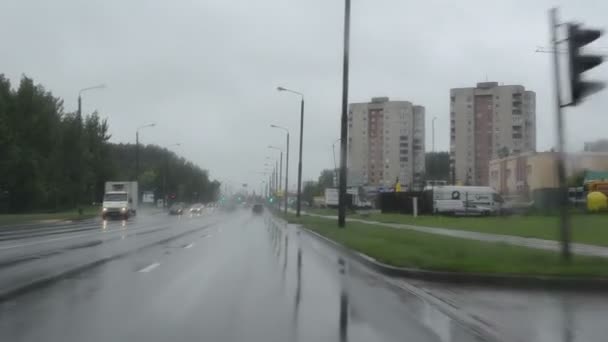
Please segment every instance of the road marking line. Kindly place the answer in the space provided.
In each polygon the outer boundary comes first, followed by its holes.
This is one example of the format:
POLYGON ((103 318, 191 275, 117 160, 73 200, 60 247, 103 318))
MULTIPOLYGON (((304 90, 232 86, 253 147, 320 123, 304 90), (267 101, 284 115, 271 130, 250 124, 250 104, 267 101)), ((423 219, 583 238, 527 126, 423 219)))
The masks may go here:
POLYGON ((184 249, 188 249, 194 246, 194 244, 192 243, 189 244, 183 247, 184 249))
POLYGON ((143 273, 147 273, 153 270, 159 266, 161 264, 157 262, 152 264, 151 264, 144 268, 139 270, 138 272, 143 273))

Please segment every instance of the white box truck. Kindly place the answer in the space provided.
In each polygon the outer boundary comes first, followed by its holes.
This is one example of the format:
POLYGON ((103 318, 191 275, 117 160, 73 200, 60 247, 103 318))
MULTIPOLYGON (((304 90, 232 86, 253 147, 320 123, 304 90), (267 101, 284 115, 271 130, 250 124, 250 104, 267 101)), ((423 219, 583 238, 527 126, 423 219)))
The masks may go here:
POLYGON ((126 220, 131 216, 136 214, 138 203, 138 182, 122 181, 109 181, 105 183, 105 191, 103 200, 102 217, 104 219, 111 217, 121 218, 126 220))
POLYGON ((338 189, 334 188, 326 188, 325 191, 325 207, 330 208, 334 208, 338 207, 339 203, 339 194, 338 189))
POLYGON ((436 186, 430 187, 428 186, 424 189, 433 191, 433 209, 435 213, 443 213, 457 215, 490 215, 499 213, 503 207, 504 201, 497 191, 490 187, 484 186, 436 186))

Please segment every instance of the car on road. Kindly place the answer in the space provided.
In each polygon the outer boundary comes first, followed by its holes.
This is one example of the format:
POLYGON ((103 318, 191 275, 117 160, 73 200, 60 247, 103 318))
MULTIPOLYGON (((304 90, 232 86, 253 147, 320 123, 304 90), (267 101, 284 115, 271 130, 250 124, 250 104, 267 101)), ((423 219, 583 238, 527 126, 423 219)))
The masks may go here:
POLYGON ((252 206, 252 210, 254 214, 261 214, 263 211, 263 205, 259 203, 257 203, 252 206))
POLYGON ((169 215, 182 215, 184 211, 185 208, 185 204, 183 203, 176 203, 171 206, 169 210, 169 215))
POLYGON ((204 205, 200 203, 196 203, 191 206, 189 210, 190 212, 190 214, 202 214, 204 207, 204 205))

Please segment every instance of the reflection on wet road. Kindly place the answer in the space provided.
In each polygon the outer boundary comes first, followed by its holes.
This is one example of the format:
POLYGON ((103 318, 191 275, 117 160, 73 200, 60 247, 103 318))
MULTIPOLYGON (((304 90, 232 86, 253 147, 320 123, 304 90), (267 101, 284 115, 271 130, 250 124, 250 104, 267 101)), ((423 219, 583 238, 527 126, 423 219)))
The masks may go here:
MULTIPOLYGON (((0 266, 0 281, 9 282, 10 272, 20 268, 33 272, 118 253, 118 257, 26 293, 0 301, 0 339, 4 341, 360 341, 436 341, 441 342, 509 340, 521 341, 602 341, 606 331, 600 321, 607 304, 596 298, 595 312, 588 301, 571 294, 555 306, 548 305, 559 294, 501 292, 497 290, 463 288, 386 278, 371 271, 307 233, 267 216, 257 216, 243 210, 227 214, 217 213, 195 217, 170 218, 165 216, 139 217, 135 222, 98 224, 96 231, 85 231, 88 236, 35 244, 19 249, 5 249, 0 256, 4 258, 15 258, 17 254, 28 259, 17 264, 0 266), (586 322, 580 322, 580 307, 584 308, 586 322), (581 327, 590 329, 591 333, 580 332, 581 327), (518 316, 527 308, 529 315, 518 316), (67 249, 79 243, 81 248, 67 249), (37 253, 46 257, 33 258, 37 253)), ((84 227, 62 228, 76 231, 65 234, 83 234, 84 227)), ((37 242, 30 237, 15 243, 37 242)), ((52 238, 73 236, 58 234, 52 238)))

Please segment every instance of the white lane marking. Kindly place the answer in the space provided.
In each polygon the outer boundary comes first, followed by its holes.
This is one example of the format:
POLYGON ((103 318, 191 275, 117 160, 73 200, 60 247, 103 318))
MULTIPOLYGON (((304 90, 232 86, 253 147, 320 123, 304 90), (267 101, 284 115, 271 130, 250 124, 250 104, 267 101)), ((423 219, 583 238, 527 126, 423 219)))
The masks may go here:
POLYGON ((194 244, 192 243, 189 244, 183 247, 184 249, 188 249, 194 246, 194 244))
POLYGON ((142 273, 146 273, 150 272, 156 268, 161 264, 157 262, 154 263, 149 265, 144 268, 139 270, 138 272, 142 273))

